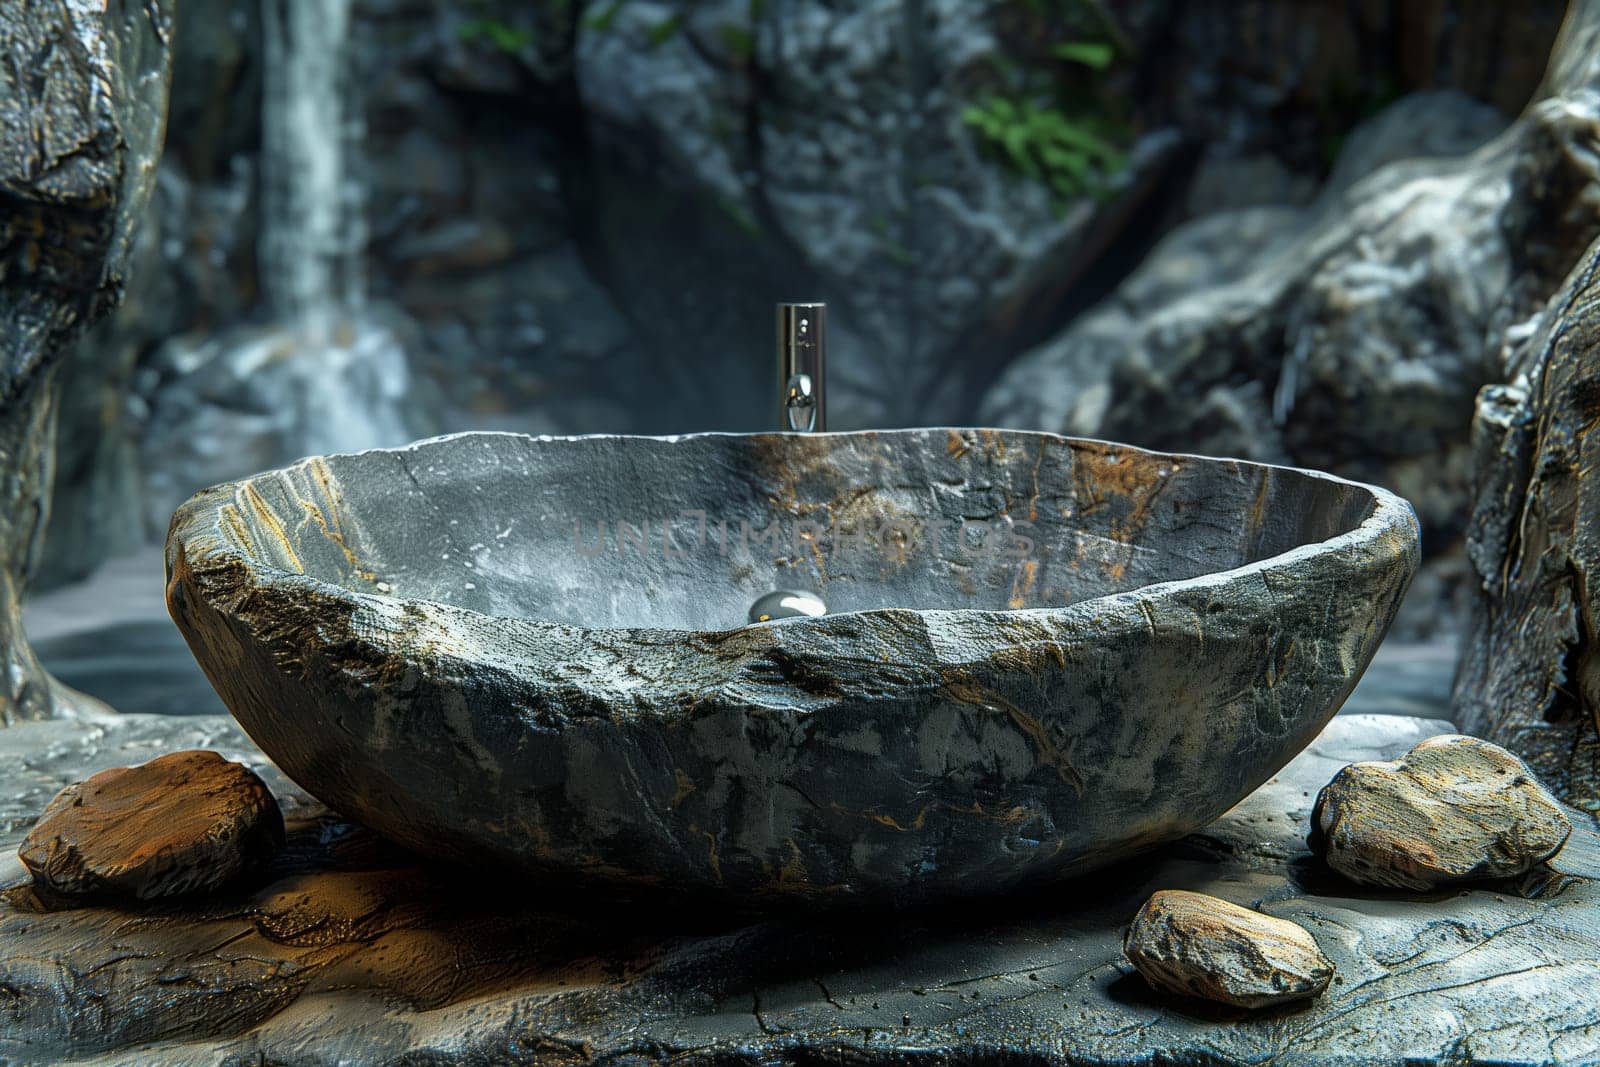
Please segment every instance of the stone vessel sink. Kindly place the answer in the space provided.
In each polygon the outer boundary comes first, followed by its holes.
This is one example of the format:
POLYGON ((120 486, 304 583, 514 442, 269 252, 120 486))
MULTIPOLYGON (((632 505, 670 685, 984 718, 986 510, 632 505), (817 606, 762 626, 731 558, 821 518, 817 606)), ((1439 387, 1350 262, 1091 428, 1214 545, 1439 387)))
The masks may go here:
POLYGON ((732 897, 892 902, 993 892, 1079 874, 1204 826, 1262 783, 1314 737, 1347 696, 1385 633, 1418 560, 1412 509, 1389 492, 1315 473, 1024 432, 927 429, 836 434, 554 438, 482 433, 429 440, 398 450, 319 458, 198 493, 175 514, 167 546, 168 606, 203 668, 240 723, 289 776, 333 807, 426 856, 534 871, 543 881, 625 883, 732 897), (746 625, 748 606, 774 589, 813 590, 831 614, 746 625))

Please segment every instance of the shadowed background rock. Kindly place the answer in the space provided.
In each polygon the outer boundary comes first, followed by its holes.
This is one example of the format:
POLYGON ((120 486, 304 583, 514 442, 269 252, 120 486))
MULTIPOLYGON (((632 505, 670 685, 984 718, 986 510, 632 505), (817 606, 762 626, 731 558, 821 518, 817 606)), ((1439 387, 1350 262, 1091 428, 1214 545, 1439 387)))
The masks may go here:
MULTIPOLYGON (((1472 235, 1458 239, 1423 227, 1341 252, 1325 270, 1320 242, 1278 265, 1261 246, 1344 210, 1361 178, 1408 156, 1460 156, 1492 138, 1535 94, 1565 3, 1486 4, 1473 0, 1114 0, 879 0, 846 6, 814 0, 595 0, 531 5, 520 0, 215 1, 178 28, 175 128, 139 253, 145 266, 126 313, 97 334, 72 373, 54 534, 45 549, 51 580, 84 574, 101 554, 161 538, 172 510, 196 488, 328 450, 334 429, 384 447, 436 429, 659 433, 766 429, 770 302, 818 297, 834 308, 835 428, 978 423, 1117 436, 1152 447, 1324 464, 1412 495, 1431 531, 1428 553, 1450 553, 1465 515, 1464 406, 1494 371, 1483 358, 1483 308, 1505 283, 1491 220, 1501 172, 1476 167, 1452 216, 1471 217, 1472 235), (1025 123, 1020 162, 972 118, 1027 104, 1113 145, 1102 185, 1053 187, 1025 123), (381 356, 382 376, 363 375, 349 345, 305 343, 278 296, 333 246, 351 337, 381 356), (1061 416, 1076 404, 1109 404, 1099 383, 1147 345, 1145 321, 1187 292, 1199 294, 1217 367, 1160 342, 1149 367, 1127 368, 1129 399, 1105 420, 1061 416), (289 114, 300 115, 294 152, 334 164, 320 200, 278 153, 289 114), (1248 310, 1224 322, 1203 290, 1233 279, 1248 310), (1152 260, 1139 285, 1119 286, 1167 233, 1188 250, 1152 260), (1103 70, 1055 54, 1076 43, 1111 58, 1103 70), (1090 351, 1034 371, 1034 353, 1064 347, 1090 351), (401 376, 417 384, 402 405, 380 383, 401 376), (1141 422, 1132 408, 1153 390, 1161 413, 1141 422), (1271 415, 1278 378, 1287 377, 1282 425, 1271 415), (1361 337, 1370 326, 1394 335, 1393 350, 1361 337)), ((1568 166, 1554 146, 1526 155, 1531 176, 1568 166)), ((1349 228, 1374 229, 1405 201, 1398 192, 1349 228)), ((1421 609, 1418 625, 1450 624, 1448 614, 1421 609)), ((1423 592, 1459 581, 1459 564, 1423 592)), ((1518 226, 1513 246, 1543 222, 1518 226)))
POLYGON ((101 5, 11 2, 0 7, 0 669, 0 724, 96 707, 95 702, 58 684, 40 666, 22 631, 19 603, 41 551, 53 479, 59 368, 80 336, 119 302, 136 225, 148 199, 162 145, 168 87, 172 0, 109 0, 101 5))
POLYGON ((1507 384, 1484 389, 1478 399, 1474 436, 1478 489, 1467 546, 1477 582, 1472 618, 1454 688, 1455 712, 1463 729, 1498 742, 1518 753, 1565 799, 1591 812, 1600 811, 1600 673, 1596 584, 1588 577, 1600 563, 1595 533, 1600 526, 1600 493, 1594 473, 1599 457, 1589 439, 1597 408, 1596 380, 1600 372, 1600 248, 1597 244, 1525 332, 1529 335, 1507 352, 1507 384))

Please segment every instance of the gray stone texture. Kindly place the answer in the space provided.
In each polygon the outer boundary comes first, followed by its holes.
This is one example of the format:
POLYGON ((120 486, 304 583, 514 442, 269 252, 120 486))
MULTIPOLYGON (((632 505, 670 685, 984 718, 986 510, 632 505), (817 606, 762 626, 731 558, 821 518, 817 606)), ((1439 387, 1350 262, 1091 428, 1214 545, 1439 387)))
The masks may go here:
POLYGON ((1334 714, 1382 639, 1417 562, 1415 519, 1406 504, 1383 491, 1308 473, 1025 433, 940 429, 843 434, 545 438, 476 433, 307 463, 200 493, 177 513, 168 545, 168 604, 202 666, 234 714, 292 777, 339 810, 428 855, 519 864, 546 879, 626 882, 730 899, 791 898, 838 905, 992 893, 1078 873, 1203 826, 1272 774, 1334 714), (834 614, 745 627, 747 607, 771 589, 815 589, 834 614))
MULTIPOLYGON (((1564 5, 1554 0, 1515 5, 1309 2, 1295 6, 1225 0, 1034 6, 1001 0, 925 0, 863 3, 628 0, 536 5, 510 0, 334 2, 349 11, 345 108, 364 129, 351 180, 360 190, 367 297, 419 398, 437 401, 405 430, 494 428, 557 433, 769 428, 770 306, 775 299, 829 299, 835 325, 834 426, 969 424, 987 387, 1017 355, 1049 340, 1114 287, 1159 236, 1187 218, 1248 207, 1284 215, 1308 202, 1339 155, 1361 160, 1458 150, 1532 92, 1564 5), (1043 93, 1055 81, 1090 114, 1128 113, 1130 158, 1108 198, 1060 202, 984 147, 961 113, 993 94, 1043 93), (1348 131, 1385 102, 1430 88, 1380 150, 1358 150, 1348 131), (1082 38, 1117 43, 1120 58, 1104 76, 1086 74, 1050 56, 1055 43, 1082 38)), ((217 0, 176 33, 177 115, 128 313, 104 329, 71 372, 50 582, 83 574, 98 558, 164 532, 168 510, 193 489, 323 450, 328 419, 293 400, 315 380, 316 351, 274 363, 271 383, 237 372, 280 325, 265 296, 278 285, 264 264, 264 191, 277 187, 261 153, 275 75, 257 0, 217 0)), ((394 422, 361 417, 391 404, 373 381, 345 374, 326 394, 352 428, 380 436, 394 422)), ((1250 398, 1207 388, 1174 402, 1201 422, 1258 423, 1250 398)), ((1094 400, 1098 369, 1034 393, 1094 400)), ((1296 452, 1317 455, 1318 419, 1302 418, 1296 452)), ((1274 454, 1277 428, 1264 424, 1248 455, 1274 454)), ((1441 351, 1425 374, 1469 380, 1441 351)), ((1436 494, 1419 475, 1390 485, 1427 497, 1436 494)), ((1332 430, 1343 434, 1371 407, 1362 400, 1332 430)), ((1024 401, 1005 420, 1021 427, 1034 408, 1024 401)), ((1401 394, 1378 364, 1379 394, 1401 394)), ((1203 424, 1183 449, 1214 439, 1203 424)), ((1234 253, 1213 240, 1220 271, 1234 253)))
POLYGON ((120 300, 134 232, 154 178, 165 123, 171 3, 112 0, 105 4, 11 4, 0 10, 0 678, 0 725, 91 708, 95 703, 60 686, 42 670, 22 631, 19 603, 42 550, 53 476, 60 365, 79 338, 120 300))
POLYGON ((1454 686, 1453 704, 1465 728, 1521 754, 1561 797, 1588 810, 1600 810, 1600 748, 1593 593, 1588 577, 1600 561, 1593 541, 1593 465, 1587 441, 1600 339, 1594 301, 1600 290, 1600 247, 1595 247, 1531 326, 1532 333, 1511 351, 1508 384, 1487 387, 1480 393, 1473 433, 1478 489, 1466 546, 1475 579, 1473 609, 1454 686))

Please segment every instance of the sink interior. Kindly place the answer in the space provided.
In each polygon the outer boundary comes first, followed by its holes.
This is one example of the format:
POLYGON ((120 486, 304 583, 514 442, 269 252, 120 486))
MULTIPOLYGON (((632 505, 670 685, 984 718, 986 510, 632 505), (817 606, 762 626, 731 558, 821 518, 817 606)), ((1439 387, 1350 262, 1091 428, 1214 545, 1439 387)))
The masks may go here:
POLYGON ((507 434, 475 434, 420 443, 408 450, 322 458, 247 482, 225 514, 226 535, 268 562, 361 592, 434 600, 493 615, 537 618, 590 627, 655 627, 712 630, 743 626, 751 602, 774 589, 813 590, 834 613, 879 608, 1011 609, 1059 606, 1110 593, 1236 567, 1348 531, 1370 514, 1374 500, 1359 487, 1294 471, 1147 453, 1126 447, 1028 432, 940 429, 817 435, 699 435, 677 438, 538 438, 507 434))

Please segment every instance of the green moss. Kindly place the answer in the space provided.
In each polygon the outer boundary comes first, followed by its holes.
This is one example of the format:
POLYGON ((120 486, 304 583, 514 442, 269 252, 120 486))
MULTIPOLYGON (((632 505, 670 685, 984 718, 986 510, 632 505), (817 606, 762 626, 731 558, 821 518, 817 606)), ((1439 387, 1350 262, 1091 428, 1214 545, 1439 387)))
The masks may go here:
POLYGON ((1115 58, 1115 47, 1109 43, 1101 41, 1068 41, 1057 44, 1052 50, 1052 55, 1061 60, 1082 65, 1096 71, 1104 71, 1111 66, 1115 58))
POLYGON ((878 238, 880 246, 886 255, 898 265, 904 268, 915 266, 917 261, 916 255, 896 238, 889 220, 881 215, 874 215, 868 219, 868 226, 878 238))
MULTIPOLYGON (((629 0, 606 0, 594 8, 583 21, 588 29, 603 32, 611 30, 629 0)), ((682 30, 683 20, 682 14, 674 14, 650 26, 646 33, 646 43, 651 48, 656 48, 673 39, 682 30)))
POLYGON ((750 27, 730 22, 722 25, 718 30, 725 48, 730 56, 736 61, 741 63, 748 62, 755 52, 755 35, 750 27))
POLYGON ((683 19, 680 14, 674 14, 650 27, 645 38, 650 48, 659 47, 674 38, 682 28, 683 19))
POLYGON ((535 43, 536 37, 532 30, 513 26, 501 20, 486 17, 466 20, 457 25, 456 31, 458 38, 467 42, 480 42, 488 44, 503 52, 516 55, 535 43))
POLYGON ((626 4, 628 0, 608 0, 597 7, 595 11, 588 15, 585 20, 586 27, 598 31, 606 31, 610 29, 626 4))
POLYGON ((725 108, 715 106, 711 113, 709 123, 711 133, 720 145, 731 148, 742 135, 742 126, 738 119, 725 108))
POLYGON ((727 55, 737 64, 746 65, 754 58, 757 43, 756 30, 766 13, 766 0, 748 0, 746 17, 741 21, 726 21, 719 27, 718 32, 727 55))
POLYGON ((718 197, 716 201, 718 207, 743 233, 752 238, 760 238, 764 236, 764 232, 759 222, 750 211, 741 204, 727 197, 718 197))

